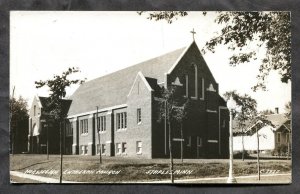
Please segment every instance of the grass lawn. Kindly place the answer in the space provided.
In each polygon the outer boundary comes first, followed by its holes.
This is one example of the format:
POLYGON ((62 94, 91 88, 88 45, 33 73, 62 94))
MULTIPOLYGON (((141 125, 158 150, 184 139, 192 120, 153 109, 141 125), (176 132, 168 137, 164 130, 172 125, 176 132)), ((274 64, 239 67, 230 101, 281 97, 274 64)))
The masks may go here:
MULTIPOLYGON (((99 167, 99 156, 84 156, 64 155, 63 166, 63 173, 64 171, 63 180, 83 182, 99 183, 112 182, 110 183, 132 182, 139 181, 164 180, 169 179, 170 175, 168 174, 169 166, 169 159, 141 159, 110 157, 103 157, 103 164, 99 167), (106 174, 109 172, 113 172, 117 174, 106 174), (102 170, 101 172, 97 170, 102 170)), ((174 169, 178 173, 174 175, 175 179, 188 179, 214 177, 224 177, 228 176, 228 159, 185 159, 182 164, 180 160, 174 159, 174 169)), ((59 175, 60 159, 59 155, 51 155, 48 161, 46 155, 39 155, 21 154, 19 155, 14 155, 10 157, 10 170, 22 172, 24 173, 39 172, 42 174, 35 174, 35 175, 59 179, 59 175), (54 170, 54 174, 43 173, 41 170, 54 170), (29 170, 34 170, 30 172, 29 170)), ((261 166, 262 174, 269 173, 286 173, 291 172, 291 160, 261 160, 261 166)), ((234 172, 235 176, 243 176, 257 173, 257 165, 256 160, 247 160, 243 161, 238 159, 234 161, 234 172)))

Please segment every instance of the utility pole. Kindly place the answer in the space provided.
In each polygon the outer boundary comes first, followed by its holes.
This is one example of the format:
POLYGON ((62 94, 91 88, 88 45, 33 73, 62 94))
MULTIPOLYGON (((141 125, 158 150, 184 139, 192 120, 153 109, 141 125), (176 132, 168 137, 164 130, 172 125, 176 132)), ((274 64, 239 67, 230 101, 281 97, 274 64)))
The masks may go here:
POLYGON ((50 123, 46 124, 47 132, 47 160, 49 160, 49 139, 48 132, 49 128, 49 124, 50 123))
POLYGON ((98 120, 98 106, 95 108, 97 108, 96 117, 96 129, 98 134, 99 148, 99 163, 101 166, 102 162, 102 152, 101 154, 102 150, 101 145, 100 134, 100 130, 98 120))
POLYGON ((59 176, 60 185, 62 182, 62 165, 63 161, 62 148, 62 128, 61 123, 62 125, 61 120, 59 124, 60 124, 60 178, 59 176))
POLYGON ((256 127, 257 141, 257 158, 258 172, 258 180, 260 180, 260 167, 259 152, 259 136, 257 128, 256 127))
POLYGON ((184 121, 181 121, 181 161, 183 164, 183 123, 182 122, 184 121))
MULTIPOLYGON (((11 152, 13 156, 14 152, 14 130, 12 130, 12 121, 11 123, 12 117, 13 106, 14 100, 14 95, 15 87, 14 85, 13 90, 11 102, 10 109, 10 115, 9 120, 10 128, 11 138, 12 136, 11 141, 12 141, 11 148, 11 152)), ((15 130, 17 130, 16 128, 15 130)))
MULTIPOLYGON (((61 184, 62 183, 62 179, 63 173, 62 174, 63 162, 63 143, 62 145, 63 137, 62 122, 63 119, 61 114, 63 113, 60 112, 59 120, 60 130, 60 176, 59 180, 61 184)), ((60 111, 62 111, 62 99, 61 97, 59 98, 60 102, 60 111)))
POLYGON ((171 183, 174 183, 173 167, 173 162, 172 147, 172 134, 171 125, 170 118, 168 119, 169 131, 169 146, 170 162, 170 169, 171 179, 171 183))
POLYGON ((164 125, 165 133, 165 155, 167 155, 167 100, 164 101, 165 109, 165 119, 164 117, 165 121, 164 120, 165 127, 164 125))

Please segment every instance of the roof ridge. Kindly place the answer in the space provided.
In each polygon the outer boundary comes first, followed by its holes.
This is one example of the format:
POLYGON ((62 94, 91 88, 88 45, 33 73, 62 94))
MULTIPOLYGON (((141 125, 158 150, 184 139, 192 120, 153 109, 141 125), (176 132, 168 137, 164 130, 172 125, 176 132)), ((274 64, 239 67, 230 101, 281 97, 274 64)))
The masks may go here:
MULTIPOLYGON (((132 68, 141 64, 164 56, 180 50, 184 50, 181 52, 185 52, 183 51, 188 47, 190 46, 186 46, 184 47, 183 47, 167 52, 156 57, 153 57, 134 64, 124 68, 116 70, 117 71, 111 72, 109 73, 96 78, 95 78, 83 83, 83 84, 94 81, 95 80, 108 76, 112 76, 111 75, 116 73, 127 69, 132 68)), ((180 57, 179 55, 178 58, 180 57)))

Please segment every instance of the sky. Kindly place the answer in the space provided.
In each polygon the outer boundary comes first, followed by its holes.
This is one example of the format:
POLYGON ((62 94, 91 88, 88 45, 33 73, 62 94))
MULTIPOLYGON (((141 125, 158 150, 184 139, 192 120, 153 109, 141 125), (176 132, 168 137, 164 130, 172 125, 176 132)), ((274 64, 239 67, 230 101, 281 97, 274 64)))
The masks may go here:
MULTIPOLYGON (((29 108, 35 95, 47 96, 49 92, 47 88, 36 89, 34 82, 52 78, 54 74, 60 74, 69 67, 78 67, 82 71, 72 77, 82 79, 87 78, 88 81, 113 72, 177 49, 188 46, 193 41, 191 30, 196 31, 195 40, 200 50, 213 35, 222 27, 214 22, 216 12, 210 12, 204 17, 201 12, 190 12, 187 17, 179 18, 170 25, 165 21, 152 21, 147 19, 147 13, 141 16, 134 12, 88 12, 70 11, 66 12, 60 11, 11 11, 10 16, 10 95, 15 87, 14 97, 21 96, 28 100, 29 108)), ((264 49, 257 50, 258 54, 258 60, 232 67, 229 64, 229 57, 233 54, 224 46, 219 46, 215 53, 207 52, 203 56, 211 71, 219 85, 219 94, 223 94, 227 91, 236 90, 241 94, 248 94, 258 101, 258 110, 279 108, 279 112, 284 112, 284 104, 291 100, 291 83, 286 84, 281 82, 277 72, 272 72, 266 81, 268 90, 253 92, 250 88, 255 85, 261 57, 266 53, 264 49)), ((73 86, 67 90, 67 96, 71 96, 78 86, 73 86)))

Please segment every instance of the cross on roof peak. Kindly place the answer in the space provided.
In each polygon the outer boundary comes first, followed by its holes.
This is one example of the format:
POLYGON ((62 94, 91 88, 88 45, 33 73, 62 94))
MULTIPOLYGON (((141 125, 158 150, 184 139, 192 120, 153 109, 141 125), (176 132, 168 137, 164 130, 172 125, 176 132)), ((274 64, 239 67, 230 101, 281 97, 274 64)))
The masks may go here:
POLYGON ((195 41, 194 35, 197 33, 194 31, 194 27, 192 31, 189 31, 192 33, 193 41, 195 41))

